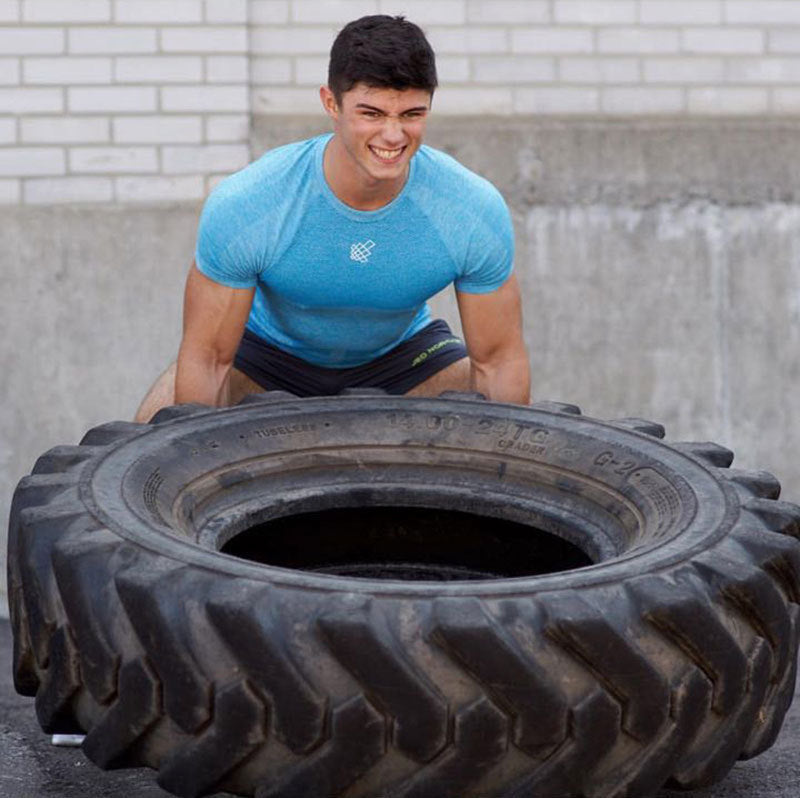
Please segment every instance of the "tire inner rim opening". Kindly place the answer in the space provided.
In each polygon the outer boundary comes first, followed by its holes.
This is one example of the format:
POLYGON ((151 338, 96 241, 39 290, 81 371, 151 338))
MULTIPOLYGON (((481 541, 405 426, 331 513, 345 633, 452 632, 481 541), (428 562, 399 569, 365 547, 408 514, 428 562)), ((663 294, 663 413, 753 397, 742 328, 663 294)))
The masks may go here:
POLYGON ((381 456, 369 461, 359 449, 330 460, 310 466, 306 454, 299 452, 281 456, 279 469, 271 459, 234 463, 189 481, 164 503, 165 526, 200 545, 253 563, 327 575, 413 581, 442 581, 514 578, 562 572, 592 566, 617 556, 635 544, 641 521, 619 493, 604 490, 597 493, 589 486, 538 479, 530 468, 526 480, 498 485, 496 465, 483 469, 479 458, 453 469, 439 460, 433 464, 388 461, 381 456))
POLYGON ((255 525, 234 536, 221 547, 222 552, 248 560, 276 566, 342 576, 417 581, 442 581, 510 578, 557 572, 592 565, 593 561, 581 548, 559 536, 518 522, 455 510, 418 507, 343 507, 287 516, 255 525))

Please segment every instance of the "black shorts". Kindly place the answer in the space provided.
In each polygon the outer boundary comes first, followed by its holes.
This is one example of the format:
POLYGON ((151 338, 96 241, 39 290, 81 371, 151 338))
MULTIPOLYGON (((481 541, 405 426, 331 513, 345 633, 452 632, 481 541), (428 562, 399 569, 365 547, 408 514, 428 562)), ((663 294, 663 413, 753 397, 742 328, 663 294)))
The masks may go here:
POLYGON ((444 320, 436 320, 390 351, 370 362, 354 367, 338 369, 314 365, 271 345, 249 330, 245 331, 234 361, 234 366, 266 390, 284 390, 301 397, 337 394, 347 387, 378 387, 391 394, 402 395, 445 367, 467 356, 467 351, 461 339, 455 337, 444 320))

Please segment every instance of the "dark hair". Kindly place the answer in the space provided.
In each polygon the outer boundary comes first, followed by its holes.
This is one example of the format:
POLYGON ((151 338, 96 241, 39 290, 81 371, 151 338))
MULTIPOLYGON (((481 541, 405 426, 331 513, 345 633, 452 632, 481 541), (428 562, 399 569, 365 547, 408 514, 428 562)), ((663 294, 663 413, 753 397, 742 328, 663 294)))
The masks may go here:
POLYGON ((342 94, 360 82, 372 87, 391 88, 400 90, 410 88, 426 89, 432 93, 438 84, 433 50, 419 27, 402 16, 370 15, 348 23, 339 33, 331 47, 328 76, 328 85, 339 104, 342 94))

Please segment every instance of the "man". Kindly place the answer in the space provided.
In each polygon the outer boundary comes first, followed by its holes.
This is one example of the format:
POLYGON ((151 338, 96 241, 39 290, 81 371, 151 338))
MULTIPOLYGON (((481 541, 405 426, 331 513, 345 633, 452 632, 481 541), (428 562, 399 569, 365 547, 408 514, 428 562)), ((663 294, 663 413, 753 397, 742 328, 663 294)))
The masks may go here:
POLYGON ((509 213, 495 187, 442 153, 421 144, 437 81, 434 54, 421 29, 403 18, 377 15, 350 22, 338 35, 331 50, 328 84, 320 89, 321 103, 333 122, 333 133, 277 148, 221 183, 207 200, 200 222, 195 260, 185 287, 183 336, 177 361, 156 381, 137 412, 137 421, 146 421, 162 406, 189 401, 218 406, 235 403, 248 393, 280 388, 301 396, 335 394, 347 387, 377 386, 395 394, 434 396, 445 390, 477 390, 498 401, 529 402, 529 365, 523 341, 519 286, 512 271, 513 235, 509 213), (466 347, 441 320, 431 321, 427 299, 454 282, 466 347))

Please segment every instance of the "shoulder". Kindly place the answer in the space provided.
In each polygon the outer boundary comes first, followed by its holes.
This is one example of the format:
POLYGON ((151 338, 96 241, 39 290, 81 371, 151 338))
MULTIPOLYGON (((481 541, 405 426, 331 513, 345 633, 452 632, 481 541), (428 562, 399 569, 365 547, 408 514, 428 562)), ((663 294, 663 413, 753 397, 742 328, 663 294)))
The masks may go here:
POLYGON ((293 195, 293 187, 302 183, 313 166, 315 151, 323 136, 292 143, 270 150, 243 169, 227 177, 218 184, 206 200, 204 215, 220 213, 226 215, 234 213, 246 224, 254 213, 262 217, 265 210, 272 210, 293 195))
POLYGON ((465 202, 469 205, 478 206, 497 205, 506 206, 502 196, 495 186, 486 178, 469 169, 448 153, 423 145, 417 154, 420 176, 423 182, 443 193, 455 191, 459 193, 449 195, 458 198, 458 202, 465 202))
POLYGON ((437 217, 457 215, 462 220, 467 219, 480 226, 487 224, 491 226, 504 225, 510 218, 509 210, 500 192, 489 180, 466 167, 448 153, 423 145, 417 153, 416 176, 417 193, 419 201, 427 207, 427 212, 437 217))
POLYGON ((200 219, 197 236, 196 259, 198 266, 203 273, 219 282, 236 287, 251 286, 269 258, 286 226, 283 220, 290 215, 305 186, 309 185, 317 145, 322 144, 320 137, 271 150, 249 166, 222 181, 206 200, 200 219))
POLYGON ((428 217, 441 228, 463 239, 466 224, 471 229, 505 231, 510 229, 510 213, 505 201, 499 191, 489 180, 469 169, 447 153, 424 145, 416 154, 415 196, 416 200, 428 217))

